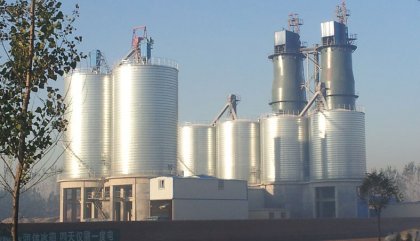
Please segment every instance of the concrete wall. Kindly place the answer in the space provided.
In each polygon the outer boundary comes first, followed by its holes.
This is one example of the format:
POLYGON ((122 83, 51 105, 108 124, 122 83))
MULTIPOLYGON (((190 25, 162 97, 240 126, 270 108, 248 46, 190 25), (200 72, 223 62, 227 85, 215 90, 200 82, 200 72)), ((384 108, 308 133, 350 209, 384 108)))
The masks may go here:
POLYGON ((249 187, 248 190, 248 206, 250 210, 262 209, 265 208, 265 202, 266 190, 262 188, 258 187, 249 187))
POLYGON ((260 210, 249 210, 249 214, 248 218, 252 220, 261 219, 285 219, 290 217, 290 215, 286 210, 282 209, 262 209, 260 210))
POLYGON ((388 205, 382 212, 382 217, 420 217, 420 202, 411 202, 409 203, 399 203, 388 205))
POLYGON ((157 178, 152 178, 150 181, 150 194, 151 200, 168 200, 173 199, 174 194, 173 193, 173 178, 171 177, 159 177, 157 178), (165 185, 165 187, 163 188, 159 187, 159 182, 162 182, 160 181, 164 181, 165 185))
MULTIPOLYGON (((315 189, 318 187, 335 187, 336 218, 347 218, 366 217, 366 215, 360 215, 359 200, 357 193, 357 188, 360 184, 361 181, 357 180, 328 180, 309 183, 280 183, 263 185, 260 187, 266 189, 265 198, 265 204, 263 208, 270 209, 279 209, 286 210, 290 218, 309 218, 316 217, 315 206, 315 189)), ((250 205, 250 210, 262 208, 257 206, 260 202, 260 194, 256 188, 253 189, 249 189, 250 205)))
POLYGON ((173 208, 172 210, 173 220, 231 220, 248 219, 248 203, 246 199, 240 200, 201 200, 193 199, 189 200, 179 199, 173 199, 173 208))
POLYGON ((136 216, 136 220, 143 220, 147 219, 150 215, 150 179, 146 178, 137 178, 136 181, 134 189, 135 191, 136 201, 134 204, 134 211, 136 216))
POLYGON ((157 177, 150 180, 150 200, 172 200, 172 220, 216 220, 239 219, 244 219, 248 218, 248 195, 247 182, 239 180, 224 180, 212 178, 190 178, 168 177, 157 177))
POLYGON ((311 217, 307 207, 304 204, 304 196, 305 190, 309 187, 305 184, 293 183, 283 183, 279 184, 270 184, 264 186, 267 191, 266 202, 266 208, 271 208, 287 210, 291 218, 296 218, 311 217))
POLYGON ((174 178, 174 199, 183 198, 189 198, 212 199, 238 199, 242 200, 247 199, 247 182, 240 180, 224 180, 212 178, 213 179, 187 178, 174 178), (223 182, 223 188, 219 190, 219 182, 223 182))
POLYGON ((225 199, 242 200, 247 199, 247 182, 240 180, 224 180, 213 178, 190 178, 168 177, 158 177, 150 180, 150 200, 188 199, 225 199), (159 188, 159 182, 163 180, 165 183, 165 188, 159 188), (220 182, 222 182, 223 187, 219 189, 220 182))
POLYGON ((362 181, 356 180, 331 180, 327 181, 323 181, 310 183, 309 188, 309 192, 307 196, 311 201, 310 207, 313 213, 311 217, 316 217, 315 212, 315 205, 314 207, 315 199, 315 191, 316 187, 335 187, 336 215, 337 218, 354 218, 358 217, 359 212, 358 207, 359 198, 357 194, 357 189, 360 185, 362 181))
MULTIPOLYGON (((61 233, 73 233, 87 231, 112 230, 119 237, 112 240, 117 241, 131 241, 135 240, 150 241, 260 241, 276 241, 280 240, 295 241, 340 240, 377 237, 377 224, 375 219, 319 219, 301 220, 246 220, 224 221, 170 221, 155 222, 151 221, 129 222, 100 222, 78 223, 58 223, 36 224, 20 224, 19 229, 20 233, 33 233, 40 234, 52 232, 61 233)), ((418 228, 420 223, 420 218, 398 218, 386 219, 382 219, 382 229, 384 236, 389 233, 414 228, 418 228)), ((0 236, 9 230, 9 224, 0 224, 0 236)))

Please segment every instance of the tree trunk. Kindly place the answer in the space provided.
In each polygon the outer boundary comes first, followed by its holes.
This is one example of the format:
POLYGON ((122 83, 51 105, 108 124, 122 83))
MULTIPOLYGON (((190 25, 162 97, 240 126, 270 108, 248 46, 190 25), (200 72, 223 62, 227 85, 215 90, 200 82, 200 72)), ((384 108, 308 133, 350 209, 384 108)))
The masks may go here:
POLYGON ((19 216, 18 218, 19 212, 19 208, 20 190, 22 175, 23 167, 19 162, 17 166, 14 182, 13 199, 13 217, 11 234, 12 238, 13 241, 17 241, 18 239, 18 224, 19 216))
POLYGON ((11 235, 13 241, 18 241, 18 233, 19 211, 19 207, 20 195, 22 183, 22 179, 25 175, 25 163, 26 141, 27 134, 26 133, 27 128, 29 128, 28 124, 27 115, 31 91, 31 85, 33 73, 32 74, 32 69, 34 54, 35 23, 35 10, 36 0, 32 0, 30 10, 30 21, 31 21, 29 37, 29 48, 28 65, 26 71, 25 88, 23 98, 22 110, 21 129, 19 134, 18 159, 14 181, 13 200, 13 215, 11 235))
POLYGON ((381 221, 380 223, 381 219, 381 210, 378 210, 377 213, 377 220, 378 236, 378 241, 381 241, 381 221))

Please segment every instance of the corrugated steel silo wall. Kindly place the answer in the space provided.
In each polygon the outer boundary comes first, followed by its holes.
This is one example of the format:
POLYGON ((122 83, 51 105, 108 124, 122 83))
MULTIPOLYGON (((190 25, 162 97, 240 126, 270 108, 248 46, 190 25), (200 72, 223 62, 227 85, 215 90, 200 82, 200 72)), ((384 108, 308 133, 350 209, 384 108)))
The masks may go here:
POLYGON ((326 111, 314 113, 310 117, 310 161, 310 172, 311 180, 341 179, 350 178, 363 178, 366 171, 365 125, 365 114, 361 112, 337 109, 337 110, 326 111))
POLYGON ((112 103, 112 83, 110 75, 80 71, 76 71, 64 79, 65 84, 64 91, 67 94, 65 100, 68 108, 65 117, 69 122, 65 136, 65 145, 68 145, 68 150, 64 154, 64 170, 61 178, 79 178, 100 177, 108 175, 108 170, 111 159, 111 147, 112 121, 111 117, 112 103))
POLYGON ((259 123, 255 121, 243 120, 230 120, 218 123, 216 127, 216 169, 217 167, 216 177, 223 179, 233 179, 248 180, 248 183, 253 184, 258 183, 259 179, 260 165, 260 136, 259 123))
POLYGON ((307 118, 290 115, 278 115, 276 116, 270 116, 261 119, 261 164, 262 174, 261 181, 263 184, 280 182, 285 181, 298 181, 296 182, 307 180, 308 176, 308 151, 307 147, 308 143, 307 136, 307 118))
POLYGON ((179 126, 178 139, 178 162, 177 164, 178 170, 186 176, 199 175, 205 175, 214 176, 215 174, 216 136, 215 127, 209 125, 199 124, 184 124, 179 126))
POLYGON ((113 151, 112 176, 134 175, 139 176, 151 176, 166 175, 174 172, 176 167, 177 147, 178 92, 178 69, 166 66, 133 64, 123 63, 114 70, 113 89, 114 147, 113 151))

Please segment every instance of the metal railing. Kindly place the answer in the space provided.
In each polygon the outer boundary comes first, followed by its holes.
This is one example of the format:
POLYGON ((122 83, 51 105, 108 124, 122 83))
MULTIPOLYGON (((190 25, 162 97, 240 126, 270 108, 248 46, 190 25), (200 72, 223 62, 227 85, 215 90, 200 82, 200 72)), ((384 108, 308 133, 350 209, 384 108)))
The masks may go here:
POLYGON ((114 65, 114 68, 119 65, 122 64, 131 64, 148 65, 152 65, 165 66, 174 68, 178 70, 179 68, 179 64, 174 60, 168 58, 154 57, 147 59, 146 57, 142 57, 140 61, 133 59, 126 59, 119 62, 118 64, 114 65))
POLYGON ((112 73, 112 71, 111 70, 107 71, 103 70, 98 70, 100 71, 93 69, 95 68, 83 67, 77 66, 75 69, 71 70, 67 73, 64 74, 64 77, 68 77, 74 74, 78 73, 83 74, 100 75, 111 75, 112 73))
POLYGON ((148 59, 147 64, 154 65, 159 65, 171 67, 178 69, 179 69, 179 66, 177 62, 171 59, 155 57, 151 57, 153 58, 148 59))
MULTIPOLYGON (((365 109, 364 106, 354 105, 348 105, 342 104, 344 105, 336 105, 332 108, 327 108, 323 109, 313 108, 307 112, 307 116, 315 112, 322 111, 342 110, 351 111, 361 112, 365 113, 365 109)), ((296 117, 301 113, 298 111, 283 111, 285 112, 271 113, 265 113, 261 114, 259 119, 263 119, 274 116, 287 116, 296 117)))
POLYGON ((126 189, 123 191, 118 191, 120 190, 114 191, 114 197, 119 198, 129 198, 133 197, 133 193, 132 189, 126 189))
POLYGON ((343 104, 341 105, 334 105, 333 108, 328 109, 330 110, 334 110, 338 109, 345 110, 353 111, 364 112, 365 108, 362 106, 347 104, 343 104))
POLYGON ((259 119, 262 119, 273 116, 287 116, 298 117, 298 116, 300 113, 300 111, 281 111, 283 112, 278 112, 274 113, 274 112, 269 113, 265 113, 261 114, 259 119))
POLYGON ((346 105, 342 104, 344 105, 336 105, 332 108, 320 109, 315 108, 309 111, 308 110, 308 115, 310 115, 317 112, 328 111, 349 111, 360 112, 365 113, 365 109, 364 106, 354 105, 346 105))

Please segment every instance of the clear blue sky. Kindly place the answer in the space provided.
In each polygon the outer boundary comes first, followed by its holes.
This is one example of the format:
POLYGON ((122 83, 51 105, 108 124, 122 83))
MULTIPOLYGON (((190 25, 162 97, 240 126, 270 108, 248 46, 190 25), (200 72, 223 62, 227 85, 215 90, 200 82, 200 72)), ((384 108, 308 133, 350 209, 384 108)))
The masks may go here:
MULTIPOLYGON (((270 111, 268 104, 271 95, 272 73, 272 64, 266 57, 273 51, 273 33, 287 26, 288 13, 295 12, 305 21, 301 29, 301 38, 310 46, 320 41, 320 23, 334 18, 335 7, 341 0, 206 0, 170 0, 136 1, 94 0, 85 1, 64 0, 66 10, 79 1, 81 15, 76 24, 79 34, 83 36, 83 43, 78 47, 85 52, 98 48, 104 52, 110 64, 114 64, 130 50, 132 27, 140 25, 147 25, 149 35, 155 39, 154 56, 165 57, 176 60, 180 64, 179 81, 179 118, 180 122, 191 121, 211 121, 222 107, 229 93, 239 94, 242 100, 237 108, 240 117, 256 119, 262 114, 270 111)), ((349 20, 349 32, 358 34, 357 49, 353 56, 353 69, 355 76, 357 93, 360 97, 357 103, 366 109, 367 152, 368 168, 394 166, 398 167, 410 161, 420 162, 420 0, 386 1, 373 0, 367 1, 347 0, 347 5, 351 12, 349 20)))

